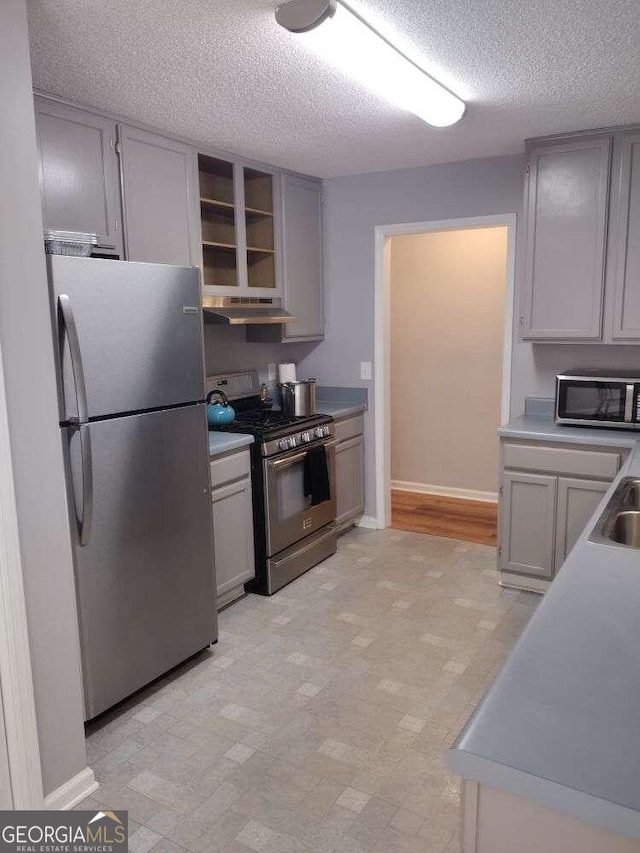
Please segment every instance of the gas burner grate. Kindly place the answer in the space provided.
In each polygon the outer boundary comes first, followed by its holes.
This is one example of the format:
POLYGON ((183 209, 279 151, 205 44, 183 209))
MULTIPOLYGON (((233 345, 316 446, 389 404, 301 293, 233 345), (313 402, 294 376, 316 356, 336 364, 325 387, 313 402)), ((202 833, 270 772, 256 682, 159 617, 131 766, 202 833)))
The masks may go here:
POLYGON ((318 415, 295 417, 288 416, 279 411, 251 409, 249 410, 236 412, 236 417, 233 423, 215 427, 216 430, 235 432, 248 432, 261 439, 267 438, 272 434, 288 430, 292 432, 304 429, 306 425, 311 425, 328 419, 318 415))

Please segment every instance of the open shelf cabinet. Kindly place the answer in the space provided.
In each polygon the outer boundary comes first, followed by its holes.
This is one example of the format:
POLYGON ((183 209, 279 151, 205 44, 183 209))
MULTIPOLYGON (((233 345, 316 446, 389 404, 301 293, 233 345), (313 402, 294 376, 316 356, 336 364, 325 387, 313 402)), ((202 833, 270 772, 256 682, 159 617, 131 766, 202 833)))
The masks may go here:
POLYGON ((202 252, 203 262, 203 284, 208 287, 239 287, 235 193, 234 164, 208 155, 198 154, 198 163, 200 194, 202 252))
POLYGON ((243 171, 244 199, 244 215, 246 230, 247 268, 248 285, 249 289, 276 289, 274 214, 274 197, 273 176, 268 173, 245 167, 243 171))
POLYGON ((200 152, 198 159, 203 269, 203 283, 206 288, 217 288, 222 295, 249 294, 264 295, 278 292, 278 284, 275 201, 276 197, 276 175, 231 162, 200 152))

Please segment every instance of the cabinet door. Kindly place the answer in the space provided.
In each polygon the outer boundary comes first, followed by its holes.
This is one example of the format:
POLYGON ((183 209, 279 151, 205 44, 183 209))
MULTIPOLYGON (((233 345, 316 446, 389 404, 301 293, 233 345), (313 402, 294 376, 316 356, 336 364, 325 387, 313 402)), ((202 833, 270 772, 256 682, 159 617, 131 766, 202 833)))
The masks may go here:
POLYGON ((578 479, 560 478, 558 483, 555 562, 556 570, 561 566, 594 513, 603 495, 610 486, 610 482, 594 481, 578 479))
POLYGON ((555 145, 545 145, 529 150, 529 176, 527 200, 525 294, 523 338, 528 339, 599 339, 602 329, 605 250, 607 225, 611 142, 611 136, 595 136, 555 145))
POLYGON ((225 603, 223 597, 232 590, 255 576, 251 482, 249 477, 212 490, 212 510, 213 514, 216 585, 219 603, 225 603))
POLYGON ((336 482, 337 517, 337 523, 342 524, 360 515, 364 509, 364 436, 357 437, 338 443, 336 447, 336 462, 335 466, 336 482))
POLYGON ((505 471, 503 476, 500 505, 500 570, 552 579, 554 571, 554 549, 556 486, 556 477, 505 471))
POLYGON ((13 804, 10 773, 7 750, 3 712, 2 696, 0 694, 0 809, 5 810, 9 810, 13 809, 13 804))
POLYGON ((244 166, 241 170, 242 176, 242 187, 237 196, 243 200, 244 209, 242 215, 245 239, 246 281, 247 292, 252 296, 277 296, 279 292, 278 236, 276 223, 280 188, 277 174, 244 166))
POLYGON ((288 175, 283 175, 283 249, 284 301, 286 310, 295 316, 296 320, 284 326, 284 340, 322 338, 324 333, 323 283, 322 272, 322 184, 288 175))
POLYGON ((624 135, 622 146, 617 250, 615 288, 615 308, 613 337, 617 339, 640 339, 640 132, 624 135))
POLYGON ((122 257, 121 217, 120 210, 118 164, 115 148, 116 138, 115 122, 89 112, 64 105, 37 96, 34 102, 39 151, 39 166, 44 228, 97 233, 101 245, 114 247, 122 257))
POLYGON ((126 255, 128 260, 194 266, 200 263, 199 229, 199 207, 196 192, 196 153, 190 146, 157 135, 120 125, 119 130, 122 167, 122 189, 126 255))
POLYGON ((197 154, 201 225, 203 286, 203 292, 208 295, 237 295, 246 276, 246 264, 242 264, 242 254, 239 248, 243 243, 243 229, 244 217, 238 214, 237 191, 241 194, 243 188, 238 175, 241 168, 234 163, 206 154, 197 154))

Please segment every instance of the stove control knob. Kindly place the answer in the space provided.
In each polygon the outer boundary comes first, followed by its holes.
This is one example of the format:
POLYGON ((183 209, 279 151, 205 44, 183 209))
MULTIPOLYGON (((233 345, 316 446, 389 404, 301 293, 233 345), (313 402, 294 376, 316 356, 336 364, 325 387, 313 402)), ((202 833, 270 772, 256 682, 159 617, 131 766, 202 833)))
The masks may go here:
POLYGON ((312 441, 312 435, 309 431, 305 431, 307 432, 302 433, 300 437, 302 443, 308 443, 312 441))
POLYGON ((280 450, 285 450, 289 449, 289 443, 288 439, 284 438, 279 440, 278 445, 278 446, 280 450))
POLYGON ((322 427, 319 427, 315 428, 314 433, 316 438, 321 438, 325 436, 324 430, 322 427))

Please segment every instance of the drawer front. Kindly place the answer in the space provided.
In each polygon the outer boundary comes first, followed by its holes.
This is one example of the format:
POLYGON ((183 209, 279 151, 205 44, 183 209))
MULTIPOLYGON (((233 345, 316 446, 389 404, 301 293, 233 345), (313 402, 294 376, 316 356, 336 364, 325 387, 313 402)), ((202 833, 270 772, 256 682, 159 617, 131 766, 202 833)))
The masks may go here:
POLYGON ((342 441, 364 433, 364 416, 362 414, 335 422, 335 437, 338 441, 342 441))
POLYGON ((237 453, 210 461, 211 483, 213 488, 243 477, 249 476, 250 472, 250 453, 247 449, 237 453))
POLYGON ((505 467, 523 470, 530 470, 611 480, 615 478, 620 466, 620 454, 615 452, 582 450, 535 445, 515 444, 505 442, 503 448, 503 461, 505 467))

